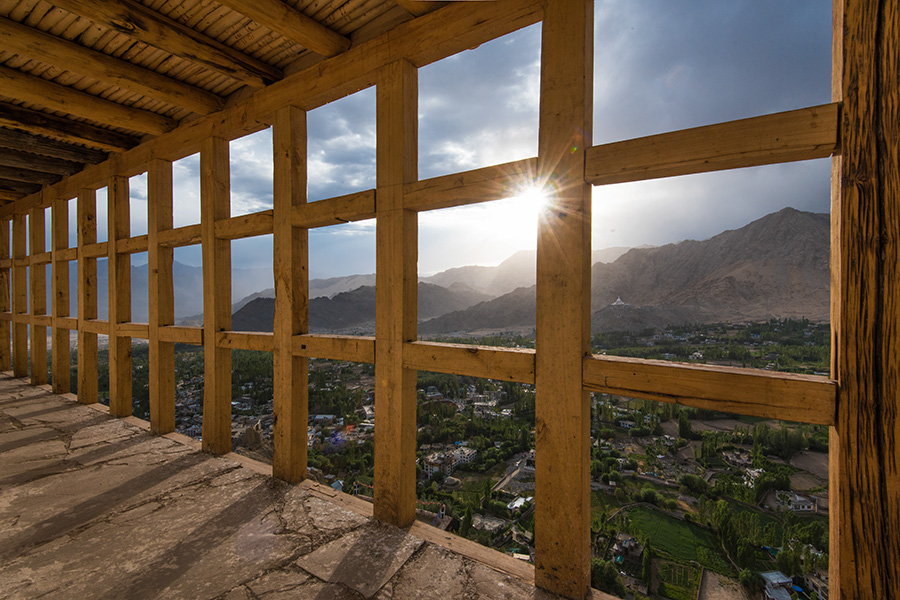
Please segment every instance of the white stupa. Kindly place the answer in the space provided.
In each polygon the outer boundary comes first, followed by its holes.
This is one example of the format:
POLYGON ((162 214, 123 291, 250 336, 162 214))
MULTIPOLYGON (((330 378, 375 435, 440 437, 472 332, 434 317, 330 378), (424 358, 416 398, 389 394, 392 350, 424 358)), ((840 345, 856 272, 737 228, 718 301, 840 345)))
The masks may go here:
POLYGON ((612 302, 611 306, 626 306, 626 304, 622 301, 621 297, 617 297, 617 299, 613 304, 612 302))

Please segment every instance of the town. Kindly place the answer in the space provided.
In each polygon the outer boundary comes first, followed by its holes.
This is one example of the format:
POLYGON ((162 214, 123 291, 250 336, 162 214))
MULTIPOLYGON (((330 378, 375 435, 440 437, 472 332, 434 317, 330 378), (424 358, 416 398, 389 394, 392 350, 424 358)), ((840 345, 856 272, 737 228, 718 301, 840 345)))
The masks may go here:
MULTIPOLYGON (((828 544, 828 432, 826 427, 774 421, 594 392, 591 397, 591 498, 592 582, 594 587, 625 598, 696 599, 702 582, 709 579, 747 594, 764 593, 771 598, 827 598, 828 544)), ((418 517, 429 523, 529 562, 534 557, 534 386, 436 373, 418 372, 418 517)), ((759 323, 719 324, 593 335, 591 350, 595 353, 816 374, 828 373, 830 327, 826 324, 787 319, 759 323)), ((310 476, 341 491, 370 499, 373 493, 374 437, 377 426, 374 397, 374 365, 313 359, 309 363, 308 461, 310 476)), ((267 352, 233 351, 233 443, 235 451, 269 463, 272 455, 272 356, 267 352)), ((178 431, 199 438, 202 424, 203 354, 199 347, 176 347, 176 418, 178 431)), ((135 415, 147 417, 147 346, 135 345, 133 354, 135 415)), ((513 334, 438 340, 526 348, 534 339, 513 334)))

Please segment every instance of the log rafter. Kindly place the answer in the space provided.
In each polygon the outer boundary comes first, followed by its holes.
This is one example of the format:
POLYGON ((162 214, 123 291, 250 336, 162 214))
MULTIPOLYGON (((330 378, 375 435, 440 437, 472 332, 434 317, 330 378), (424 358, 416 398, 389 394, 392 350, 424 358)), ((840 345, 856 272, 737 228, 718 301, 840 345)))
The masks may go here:
POLYGON ((0 102, 0 125, 22 132, 48 136, 67 142, 85 145, 105 151, 119 151, 126 150, 138 145, 141 140, 137 137, 113 131, 34 110, 30 110, 11 104, 0 102))
POLYGON ((162 100, 177 106, 205 115, 220 109, 224 103, 222 99, 204 90, 131 63, 59 38, 8 19, 0 18, 0 45, 22 56, 57 66, 98 80, 112 83, 129 90, 162 100))
POLYGON ((283 77, 281 71, 264 62, 241 53, 226 45, 221 43, 136 2, 125 0, 110 2, 102 0, 54 0, 53 4, 67 11, 87 18, 99 24, 166 51, 253 87, 262 87, 283 77))

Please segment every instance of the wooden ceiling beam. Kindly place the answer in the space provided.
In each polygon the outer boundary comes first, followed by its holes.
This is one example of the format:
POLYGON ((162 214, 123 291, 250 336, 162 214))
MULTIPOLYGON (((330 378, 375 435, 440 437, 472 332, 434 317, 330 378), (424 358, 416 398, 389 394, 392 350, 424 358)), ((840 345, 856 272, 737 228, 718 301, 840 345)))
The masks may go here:
POLYGON ((157 114, 125 106, 55 83, 5 67, 0 67, 0 93, 6 96, 99 123, 139 132, 157 135, 170 131, 177 126, 177 122, 157 114))
POLYGON ((75 14, 85 17, 99 24, 166 51, 253 87, 260 88, 282 78, 282 71, 264 62, 241 53, 219 42, 131 0, 53 0, 53 5, 75 14))
MULTIPOLYGON (((0 102, 0 125, 25 133, 49 136, 68 142, 87 145, 104 151, 115 152, 129 149, 138 145, 141 141, 138 137, 107 130, 102 128, 6 103, 0 102)), ((67 158, 62 155, 57 158, 67 158)))
POLYGON ((128 62, 56 37, 5 18, 0 18, 0 46, 25 58, 31 58, 50 65, 102 81, 112 83, 128 90, 161 100, 203 115, 209 114, 222 108, 225 100, 206 91, 128 62))
POLYGON ((101 162, 107 158, 108 153, 65 143, 16 130, 0 128, 0 148, 33 153, 49 157, 83 163, 94 164, 101 162))
POLYGON ((50 158, 25 152, 2 152, 0 155, 0 166, 32 170, 61 175, 61 176, 70 175, 81 170, 84 165, 74 162, 50 158))
POLYGON ((418 0, 394 0, 394 2, 415 17, 422 16, 442 7, 448 3, 442 1, 418 0))
POLYGON ((42 185, 55 183, 61 179, 61 175, 27 169, 4 166, 0 166, 0 179, 29 183, 40 184, 42 185))
POLYGON ((37 184, 31 184, 0 178, 0 193, 7 192, 15 194, 26 195, 38 192, 42 186, 37 184))
POLYGON ((11 191, 4 190, 0 190, 0 206, 4 205, 8 203, 13 202, 22 198, 24 194, 11 191))
POLYGON ((347 50, 352 43, 349 39, 285 4, 280 0, 255 0, 251 3, 244 0, 218 0, 219 4, 226 6, 269 28, 288 39, 295 42, 316 53, 326 57, 331 57, 347 50))

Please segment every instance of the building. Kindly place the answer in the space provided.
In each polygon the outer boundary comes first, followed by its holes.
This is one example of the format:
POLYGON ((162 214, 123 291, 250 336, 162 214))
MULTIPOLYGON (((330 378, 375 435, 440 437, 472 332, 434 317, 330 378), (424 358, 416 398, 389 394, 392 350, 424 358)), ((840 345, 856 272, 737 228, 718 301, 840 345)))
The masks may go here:
POLYGON ((460 464, 464 464, 471 463, 477 456, 477 451, 463 446, 450 450, 441 452, 437 452, 430 454, 423 459, 423 471, 427 477, 431 477, 438 473, 442 473, 445 477, 451 475, 460 464))
POLYGON ((791 600, 791 594, 793 590, 792 580, 779 571, 769 571, 760 574, 763 579, 765 585, 764 592, 765 597, 769 600, 791 600))
MULTIPOLYGON (((393 492, 373 500, 383 521, 406 527, 415 517, 415 382, 406 373, 421 368, 536 384, 540 456, 566 457, 537 471, 536 520, 548 524, 536 549, 536 583, 571 597, 584 597, 589 585, 589 466, 581 455, 590 442, 582 417, 590 391, 673 398, 690 407, 726 403, 739 413, 829 426, 834 440, 832 466, 834 598, 900 598, 898 444, 893 427, 900 419, 897 391, 900 280, 896 216, 900 211, 897 170, 899 16, 892 0, 838 0, 834 5, 832 102, 608 144, 593 143, 593 2, 577 0, 426 3, 376 0, 352 10, 343 2, 324 0, 317 14, 341 19, 341 31, 294 9, 296 2, 128 2, 136 14, 108 16, 99 2, 67 2, 78 15, 46 3, 9 0, 3 49, 11 58, 4 67, 3 122, 5 174, 0 180, 0 269, 7 293, 0 295, 0 366, 41 385, 49 382, 47 333, 52 336, 52 383, 56 393, 71 392, 69 332, 79 332, 78 366, 82 384, 97 380, 96 335, 110 335, 110 414, 122 418, 131 415, 131 339, 149 339, 151 356, 150 429, 162 435, 174 430, 173 343, 205 347, 202 447, 215 455, 230 451, 231 349, 273 352, 275 368, 274 410, 277 423, 273 476, 294 483, 302 479, 308 388, 295 365, 315 356, 375 364, 379 423, 374 452, 388 458, 377 483, 393 492), (834 157, 832 231, 833 372, 827 377, 738 372, 724 368, 623 361, 589 354, 591 187, 825 157, 834 157), (475 357, 465 348, 417 343, 415 250, 418 238, 415 213, 506 197, 511 172, 554 181, 556 217, 540 221, 537 249, 537 341, 533 354, 498 348, 475 357), (419 68, 542 20, 539 144, 536 157, 421 181, 415 166, 419 68), (297 241, 309 229, 374 217, 378 223, 376 337, 311 336, 300 306, 307 300, 306 247, 297 241), (374 188, 306 205, 306 113, 372 85, 377 91, 377 176, 374 188), (231 331, 231 239, 273 235, 279 312, 286 314, 270 335, 231 331), (273 209, 233 218, 230 212, 229 142, 272 125, 273 131, 273 209), (201 245, 206 319, 202 327, 173 325, 172 249, 201 245), (202 167, 200 224, 173 227, 172 163, 199 153, 202 167), (129 268, 131 254, 147 252, 153 301, 148 323, 131 322, 129 268), (69 269, 76 262, 89 275, 100 257, 109 262, 109 319, 96 319, 96 279, 86 275, 77 287, 78 314, 71 314, 69 269), (148 233, 131 236, 127 203, 129 178, 147 172, 148 233), (86 209, 101 188, 108 189, 109 240, 98 244, 94 210, 86 209), (151 59, 120 53, 123 30, 131 43, 152 48, 151 59), (216 12, 216 19, 177 19, 200 4, 216 12), (49 264, 52 306, 43 301, 49 264), (66 232, 81 232, 71 247, 66 232), (579 490, 561 499, 558 489, 579 490), (93 31, 91 47, 81 33, 93 31)), ((80 402, 98 402, 91 385, 78 385, 80 402)))

